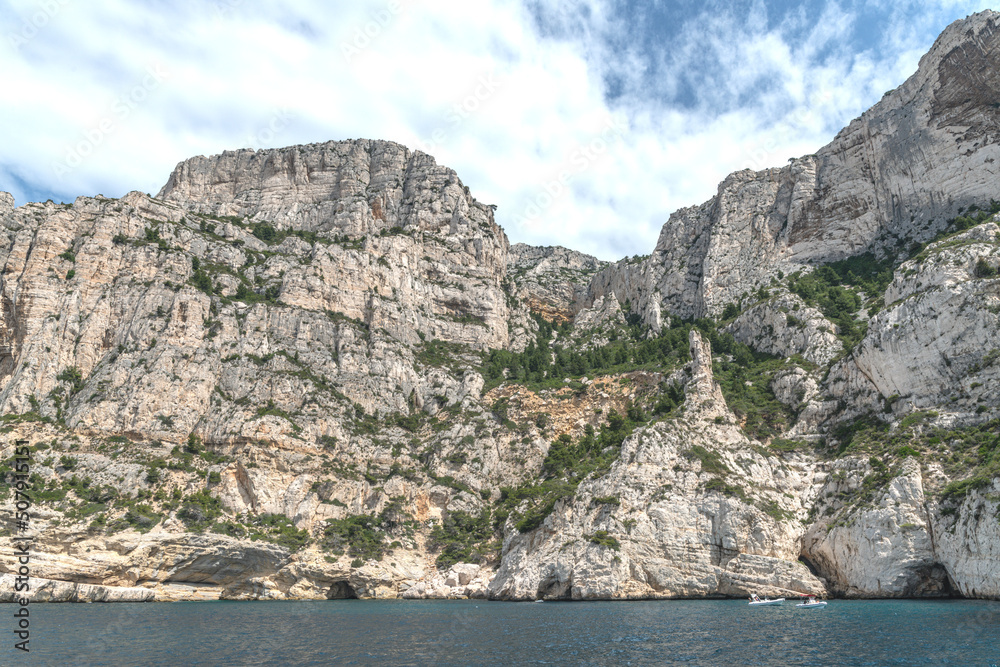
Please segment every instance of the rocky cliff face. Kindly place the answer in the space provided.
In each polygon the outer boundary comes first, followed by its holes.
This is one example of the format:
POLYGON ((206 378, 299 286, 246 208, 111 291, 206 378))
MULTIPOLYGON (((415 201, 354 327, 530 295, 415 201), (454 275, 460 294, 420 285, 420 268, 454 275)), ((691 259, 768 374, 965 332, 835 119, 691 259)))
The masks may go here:
MULTIPOLYGON (((453 171, 435 164, 431 156, 391 143, 359 140, 266 151, 242 150, 210 158, 187 159, 176 168, 158 197, 196 215, 235 216, 251 225, 260 220, 281 231, 296 230, 299 239, 320 239, 309 248, 310 267, 282 280, 282 303, 312 310, 331 310, 365 322, 370 327, 384 329, 402 342, 417 343, 417 334, 478 347, 519 347, 506 323, 524 324, 524 311, 514 312, 500 284, 507 273, 509 246, 505 235, 494 222, 491 208, 475 201, 453 171)), ((290 249, 305 251, 300 243, 290 249)))
MULTIPOLYGON (((452 171, 395 143, 361 140, 194 158, 179 164, 158 197, 80 198, 70 205, 16 203, 0 192, 0 398, 5 434, 0 492, 9 497, 14 439, 31 442, 36 600, 317 599, 345 597, 611 599, 816 594, 868 597, 963 595, 998 599, 1000 456, 1000 205, 995 204, 997 13, 983 12, 948 28, 911 78, 820 150, 783 168, 732 174, 710 202, 672 214, 652 255, 608 265, 567 249, 513 246, 452 171)), ((0 510, 3 577, 13 572, 9 502, 0 510)))
MULTIPOLYGON (((121 529, 162 527, 145 537, 109 549, 117 570, 132 571, 150 549, 199 554, 231 574, 211 583, 227 595, 242 595, 249 573, 283 595, 306 595, 285 572, 290 553, 269 556, 268 567, 235 568, 223 564, 244 559, 246 546, 231 546, 222 537, 190 545, 177 511, 190 510, 187 524, 218 515, 284 515, 302 530, 320 530, 326 520, 384 510, 391 498, 404 498, 408 512, 426 522, 462 494, 457 506, 478 505, 499 484, 514 483, 525 473, 512 463, 544 455, 540 442, 509 450, 514 434, 493 432, 494 417, 480 403, 479 351, 488 347, 520 349, 536 326, 507 283, 508 240, 492 220, 492 210, 471 198, 454 173, 393 143, 358 141, 265 152, 244 151, 180 164, 158 199, 134 192, 119 200, 80 198, 73 205, 31 204, 16 209, 6 195, 0 237, 0 293, 4 314, 0 329, 0 405, 21 424, 14 432, 49 442, 34 468, 40 485, 52 485, 57 509, 83 508, 83 515, 50 514, 41 538, 56 555, 117 519, 121 529), (207 488, 221 508, 196 507, 183 499, 207 488)), ((199 584, 199 575, 166 567, 147 574, 119 575, 103 569, 85 581, 118 586, 162 581, 199 584)), ((71 560, 38 575, 69 581, 85 560, 71 560)), ((109 551, 98 538, 89 553, 109 551)), ((320 559, 320 573, 333 567, 320 559)), ((332 579, 319 579, 327 593, 332 579)), ((378 569, 385 581, 399 580, 378 569)))
POLYGON ((1000 349, 1000 285, 993 268, 1000 265, 1000 228, 992 221, 932 245, 916 257, 900 265, 884 296, 885 308, 869 320, 868 333, 848 359, 834 369, 831 385, 833 396, 849 398, 859 411, 866 395, 885 400, 892 397, 892 408, 900 417, 914 410, 941 407, 962 420, 974 419, 977 413, 994 415, 1000 399, 1000 371, 995 360, 1000 349))
POLYGON ((570 502, 560 504, 538 529, 525 535, 511 530, 504 544, 502 565, 490 588, 491 596, 503 599, 633 599, 745 595, 755 591, 771 595, 822 594, 825 586, 798 561, 796 527, 816 493, 814 468, 756 452, 737 424, 713 378, 711 350, 696 330, 690 338, 692 360, 684 410, 674 418, 639 431, 624 442, 620 456, 606 476, 583 482, 570 502), (722 473, 739 481, 723 494, 719 492, 722 473), (750 489, 753 499, 748 498, 742 488, 750 489))
MULTIPOLYGON (((387 143, 353 142, 262 153, 246 151, 181 163, 158 200, 133 192, 121 200, 80 199, 72 206, 30 205, 9 213, 2 245, 4 321, 0 330, 4 411, 24 412, 35 396, 42 415, 60 414, 70 427, 103 428, 158 437, 201 430, 207 438, 255 437, 257 416, 234 406, 254 387, 254 403, 272 401, 281 411, 313 413, 304 437, 341 436, 317 411, 339 392, 368 411, 399 411, 439 400, 460 401, 471 386, 417 372, 412 348, 429 339, 465 346, 472 350, 523 346, 529 324, 525 308, 503 291, 508 246, 489 209, 468 197, 454 173, 436 166, 430 158, 387 143), (57 377, 68 369, 80 374, 68 387, 57 377), (239 204, 215 201, 231 191, 240 191, 239 204), (330 217, 325 225, 313 224, 322 211, 330 217), (299 206, 300 195, 316 203, 299 206), (193 202, 183 198, 195 194, 205 199, 193 202)), ((292 432, 275 423, 266 432, 292 432)))
POLYGON ((570 321, 581 308, 592 276, 600 269, 608 264, 588 255, 557 246, 541 248, 518 243, 511 247, 508 264, 510 279, 519 287, 519 295, 528 305, 531 310, 552 321, 570 321))
POLYGON ((713 316, 770 280, 777 271, 788 273, 809 265, 841 259, 871 249, 893 249, 895 245, 928 240, 958 209, 988 201, 996 195, 998 146, 996 138, 1000 117, 993 103, 1000 92, 1000 16, 988 10, 948 26, 921 61, 917 72, 838 134, 832 143, 783 167, 756 172, 746 170, 732 174, 719 187, 718 194, 704 205, 677 210, 664 226, 653 254, 639 268, 624 262, 606 269, 592 282, 590 299, 614 290, 619 300, 648 305, 647 324, 658 326, 660 309, 681 317, 713 316))

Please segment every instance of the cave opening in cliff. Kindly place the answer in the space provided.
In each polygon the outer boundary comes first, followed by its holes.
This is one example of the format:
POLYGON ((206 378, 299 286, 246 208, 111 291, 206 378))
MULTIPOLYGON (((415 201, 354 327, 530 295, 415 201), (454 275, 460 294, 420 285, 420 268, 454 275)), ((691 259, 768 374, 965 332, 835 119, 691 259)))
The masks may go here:
POLYGON ((822 574, 816 566, 808 558, 803 555, 799 555, 798 561, 804 564, 811 574, 816 577, 822 578, 822 574))
POLYGON ((358 596, 354 588, 345 580, 341 581, 337 581, 332 583, 327 593, 327 599, 358 599, 358 596))
POLYGON ((935 562, 918 568, 914 571, 914 575, 906 593, 906 597, 927 597, 960 598, 965 597, 955 584, 945 565, 941 563, 935 562))
POLYGON ((566 581, 562 581, 557 577, 549 577, 539 582, 536 595, 537 599, 554 600, 568 600, 572 598, 572 578, 566 581))

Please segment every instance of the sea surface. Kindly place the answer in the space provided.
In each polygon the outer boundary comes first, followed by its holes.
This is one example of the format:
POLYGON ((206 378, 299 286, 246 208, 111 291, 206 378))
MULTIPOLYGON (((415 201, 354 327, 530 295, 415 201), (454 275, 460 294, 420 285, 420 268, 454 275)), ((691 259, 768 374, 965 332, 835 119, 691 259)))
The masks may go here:
MULTIPOLYGON (((29 655, 13 651, 12 632, 2 632, 5 644, 0 649, 0 664, 71 665, 771 665, 1000 665, 1000 603, 980 601, 831 601, 824 609, 797 609, 793 603, 768 607, 749 607, 745 601, 688 601, 529 603, 470 601, 373 601, 339 600, 322 602, 214 602, 122 604, 32 604, 29 655)), ((13 631, 13 615, 0 612, 13 631)))

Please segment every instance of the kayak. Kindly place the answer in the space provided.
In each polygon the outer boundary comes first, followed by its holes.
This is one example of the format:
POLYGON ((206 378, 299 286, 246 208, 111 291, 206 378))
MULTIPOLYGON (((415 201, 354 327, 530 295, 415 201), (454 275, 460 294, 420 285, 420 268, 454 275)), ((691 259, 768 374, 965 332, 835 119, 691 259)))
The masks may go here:
POLYGON ((771 605, 780 604, 784 602, 784 598, 780 598, 772 600, 765 598, 764 600, 754 601, 748 602, 749 606, 756 606, 771 605))

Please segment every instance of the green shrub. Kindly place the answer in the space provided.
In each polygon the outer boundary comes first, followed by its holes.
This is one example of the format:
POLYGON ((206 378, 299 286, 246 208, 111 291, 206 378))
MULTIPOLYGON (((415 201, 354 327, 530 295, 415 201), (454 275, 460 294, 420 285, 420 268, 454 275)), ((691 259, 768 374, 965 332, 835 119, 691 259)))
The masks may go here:
POLYGON ((378 530, 379 522, 376 517, 368 515, 354 515, 339 519, 332 519, 327 522, 320 545, 323 550, 339 553, 346 552, 350 555, 366 560, 370 559, 381 560, 385 550, 385 542, 383 534, 378 530))
POLYGON ((794 518, 794 513, 786 510, 783 510, 776 501, 771 500, 758 505, 763 512, 777 521, 782 521, 789 520, 794 518))
POLYGON ((724 475, 731 473, 731 471, 721 458, 719 454, 700 445, 695 445, 682 451, 680 455, 689 460, 698 460, 701 464, 702 472, 711 474, 724 475))
POLYGON ((807 443, 803 441, 785 439, 776 437, 772 439, 769 445, 770 448, 780 452, 792 452, 803 449, 807 446, 807 443))
POLYGON ((83 377, 81 371, 76 366, 72 366, 66 368, 57 375, 56 379, 61 382, 68 382, 70 385, 70 392, 74 394, 80 391, 84 385, 83 377))
POLYGON ((211 277, 201 270, 195 270, 189 282, 196 288, 209 295, 213 295, 213 283, 211 277))
POLYGON ((135 505, 127 510, 123 520, 130 526, 139 532, 144 533, 152 529, 161 520, 161 515, 155 512, 148 505, 135 505))
POLYGON ((504 382, 522 383, 533 389, 564 387, 564 378, 574 378, 601 373, 618 373, 641 369, 657 369, 676 366, 687 361, 689 357, 687 335, 690 326, 664 330, 658 337, 647 338, 637 315, 630 312, 631 323, 628 328, 629 338, 615 341, 601 347, 585 350, 568 349, 559 344, 553 345, 553 333, 557 331, 564 335, 569 332, 571 324, 555 325, 537 315, 533 315, 538 326, 536 338, 523 352, 517 353, 499 349, 491 350, 486 358, 482 373, 486 383, 487 390, 504 382))
POLYGON ((430 545, 432 549, 441 550, 435 562, 439 568, 446 568, 458 562, 484 562, 496 557, 495 546, 489 542, 493 536, 491 511, 485 507, 478 516, 459 510, 449 512, 444 516, 440 525, 435 526, 430 535, 430 545))
POLYGON ((404 415, 401 413, 397 413, 386 420, 387 424, 397 426, 409 432, 414 433, 420 430, 425 420, 425 415, 419 413, 408 415, 404 415))
POLYGON ((271 244, 279 243, 285 238, 286 234, 276 229, 272 225, 265 223, 253 223, 251 226, 251 233, 257 238, 266 243, 271 244))
POLYGON ((941 493, 942 500, 956 502, 960 501, 971 491, 985 488, 991 485, 993 481, 993 476, 982 474, 960 480, 954 481, 945 486, 941 493))
POLYGON ((597 545, 609 548, 615 551, 620 551, 620 543, 615 537, 610 535, 606 530, 599 530, 590 535, 585 535, 585 538, 590 542, 597 545))
MULTIPOLYGON (((32 487, 34 489, 33 500, 39 503, 56 502, 63 500, 67 493, 67 489, 59 487, 53 481, 47 489, 38 484, 33 484, 32 487)), ((6 498, 6 495, 0 495, 0 498, 6 498)))
POLYGON ((185 451, 196 455, 202 453, 204 450, 200 436, 193 432, 190 432, 184 447, 185 451))
POLYGON ((189 532, 204 532, 222 513, 221 501, 206 490, 206 488, 186 497, 176 515, 186 526, 189 532))
POLYGON ((264 540, 284 547, 293 553, 309 542, 309 532, 303 529, 297 529, 287 517, 281 514, 262 514, 252 521, 250 531, 250 540, 264 540))
POLYGON ((240 539, 248 536, 248 533, 244 525, 228 520, 227 521, 217 522, 210 527, 210 532, 240 539))
POLYGON ((737 485, 731 484, 720 478, 714 477, 706 482, 704 486, 704 490, 718 492, 724 495, 744 499, 746 498, 745 491, 737 485))
POLYGON ((980 257, 975 264, 974 275, 978 278, 992 278, 996 276, 998 272, 998 269, 989 264, 984 258, 980 257))
POLYGON ((573 497, 580 482, 589 476, 599 476, 607 472, 620 454, 622 443, 635 428, 635 424, 612 409, 607 412, 607 422, 598 434, 589 424, 585 427, 583 436, 574 442, 571 437, 565 434, 553 442, 543 463, 542 473, 543 479, 538 482, 530 482, 515 488, 501 487, 501 496, 494 520, 499 526, 510 517, 514 518, 516 530, 523 533, 536 529, 555 508, 556 503, 573 497))

